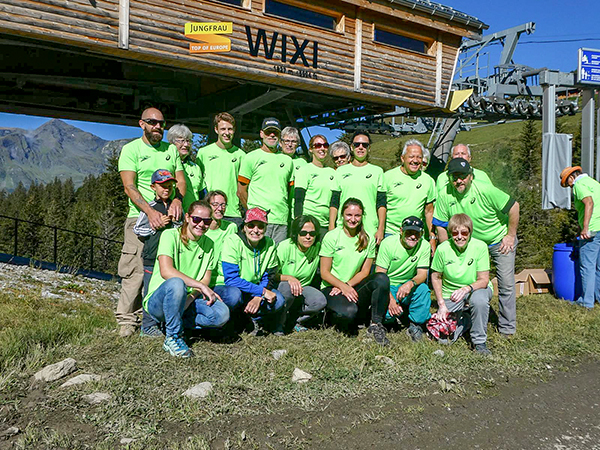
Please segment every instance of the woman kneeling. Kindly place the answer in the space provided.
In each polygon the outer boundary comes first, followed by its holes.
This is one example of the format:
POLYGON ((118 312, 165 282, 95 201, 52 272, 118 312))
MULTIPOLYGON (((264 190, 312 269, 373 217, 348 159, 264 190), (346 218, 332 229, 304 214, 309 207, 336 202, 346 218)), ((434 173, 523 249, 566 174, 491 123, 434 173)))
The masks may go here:
POLYGON ((191 204, 186 214, 183 226, 179 229, 166 229, 161 236, 157 253, 157 258, 146 296, 143 303, 144 310, 158 322, 166 324, 166 336, 163 346, 164 350, 177 357, 190 357, 194 355, 183 339, 184 318, 193 328, 222 327, 229 319, 229 309, 208 286, 215 263, 213 242, 204 235, 212 220, 210 207, 205 201, 198 201, 191 204))

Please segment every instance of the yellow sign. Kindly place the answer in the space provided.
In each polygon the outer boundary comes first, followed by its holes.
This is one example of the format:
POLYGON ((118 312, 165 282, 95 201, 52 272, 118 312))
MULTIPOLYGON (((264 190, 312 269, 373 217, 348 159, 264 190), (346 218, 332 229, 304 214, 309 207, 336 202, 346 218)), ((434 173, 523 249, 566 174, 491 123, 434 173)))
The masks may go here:
POLYGON ((185 23, 185 36, 201 43, 190 43, 190 54, 201 53, 227 52, 231 51, 231 42, 229 38, 218 35, 223 34, 231 34, 233 29, 232 22, 222 22, 218 23, 185 23))

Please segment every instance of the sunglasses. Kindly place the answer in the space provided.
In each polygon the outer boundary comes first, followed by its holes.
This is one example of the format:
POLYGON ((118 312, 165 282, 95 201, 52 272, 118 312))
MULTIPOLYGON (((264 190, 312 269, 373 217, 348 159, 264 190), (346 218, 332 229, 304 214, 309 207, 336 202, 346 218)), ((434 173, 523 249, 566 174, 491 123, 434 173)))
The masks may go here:
POLYGON ((316 231, 310 231, 302 230, 298 232, 298 235, 302 237, 309 235, 312 237, 318 236, 316 231))
POLYGON ((212 220, 212 218, 204 218, 197 216, 190 216, 191 219, 193 223, 197 225, 201 223, 202 223, 206 226, 208 226, 211 224, 212 220))
POLYGON ((366 149, 370 147, 370 145, 369 143, 361 142, 353 142, 352 144, 354 148, 358 148, 362 146, 362 147, 366 149))
POLYGON ((161 128, 165 128, 166 126, 166 121, 162 120, 152 119, 140 119, 144 122, 149 125, 153 127, 157 125, 160 125, 161 128))
POLYGON ((467 172, 466 174, 460 173, 455 173, 451 175, 453 176, 452 177, 453 181, 462 180, 466 179, 469 175, 467 172))
POLYGON ((332 156, 332 159, 335 161, 342 159, 344 159, 348 157, 348 155, 340 155, 336 156, 332 156))
POLYGON ((314 143, 313 146, 314 149, 318 149, 323 148, 328 149, 329 147, 329 143, 323 143, 317 142, 319 143, 314 143))
POLYGON ((244 224, 250 229, 256 228, 256 227, 262 230, 266 228, 266 224, 263 222, 258 221, 254 221, 252 222, 244 224))
POLYGON ((466 236, 468 237, 470 233, 469 231, 464 232, 459 230, 455 230, 452 232, 452 236, 454 237, 461 236, 466 236))

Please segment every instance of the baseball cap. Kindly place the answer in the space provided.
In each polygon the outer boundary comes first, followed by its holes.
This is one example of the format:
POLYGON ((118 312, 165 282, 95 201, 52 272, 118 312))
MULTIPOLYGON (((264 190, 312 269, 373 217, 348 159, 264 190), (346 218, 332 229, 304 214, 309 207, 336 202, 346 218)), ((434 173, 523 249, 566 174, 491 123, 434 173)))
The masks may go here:
POLYGON ((468 161, 462 158, 456 158, 452 159, 448 165, 448 174, 458 173, 467 174, 471 173, 471 167, 468 161))
POLYGON ((246 212, 244 223, 248 223, 254 221, 258 221, 266 223, 268 223, 267 217, 268 213, 268 212, 260 208, 256 207, 254 208, 248 209, 246 212))
POLYGON ((160 169, 155 171, 152 175, 151 180, 151 184, 157 183, 161 184, 171 180, 176 181, 177 181, 170 171, 164 169, 160 169))
POLYGON ((263 120, 261 130, 264 130, 274 128, 278 130, 279 131, 281 131, 281 126, 279 120, 273 117, 268 117, 263 120))
POLYGON ((567 167, 561 172, 560 177, 561 181, 560 182, 562 187, 567 187, 567 180, 571 174, 572 175, 575 171, 579 171, 581 172, 583 171, 581 167, 579 166, 573 166, 571 167, 567 167))
POLYGON ((422 220, 415 216, 409 216, 403 220, 402 225, 401 227, 403 231, 411 230, 416 231, 420 233, 422 233, 424 228, 422 220))

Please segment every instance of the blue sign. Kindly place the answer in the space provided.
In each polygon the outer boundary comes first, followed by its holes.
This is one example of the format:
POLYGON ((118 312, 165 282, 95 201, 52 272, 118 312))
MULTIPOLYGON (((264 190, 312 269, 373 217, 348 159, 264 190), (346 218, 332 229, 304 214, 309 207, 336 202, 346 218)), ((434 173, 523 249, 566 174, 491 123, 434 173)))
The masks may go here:
POLYGON ((579 51, 577 79, 578 83, 596 85, 600 85, 600 50, 580 48, 579 51))

